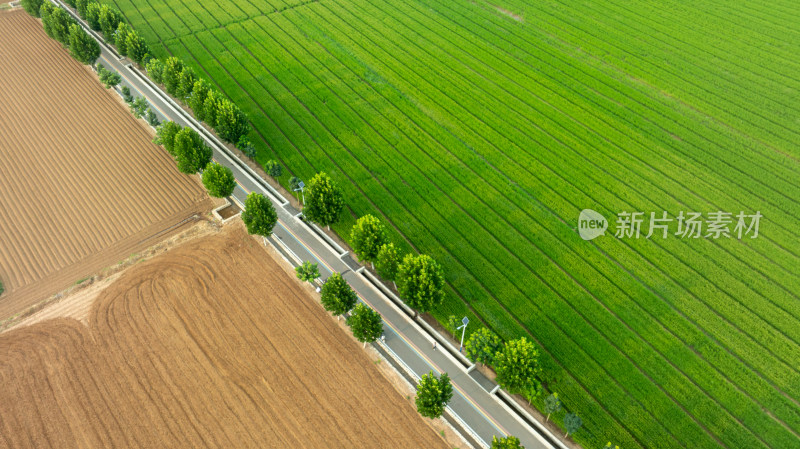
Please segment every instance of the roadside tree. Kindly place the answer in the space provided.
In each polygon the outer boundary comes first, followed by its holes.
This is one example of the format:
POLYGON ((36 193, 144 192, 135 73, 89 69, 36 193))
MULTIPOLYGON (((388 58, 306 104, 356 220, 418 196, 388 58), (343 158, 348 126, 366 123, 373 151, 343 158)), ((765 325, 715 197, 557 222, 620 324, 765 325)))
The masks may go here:
POLYGON ((116 46, 118 52, 123 56, 127 56, 127 38, 132 30, 128 24, 124 22, 118 23, 118 25, 113 37, 114 43, 116 46))
POLYGON ((219 97, 215 117, 215 124, 214 128, 222 139, 230 143, 237 143, 242 136, 246 135, 249 130, 249 123, 247 117, 237 106, 227 99, 219 97))
POLYGON ((67 11, 59 7, 55 7, 50 16, 50 28, 52 33, 52 37, 67 47, 69 44, 70 26, 77 23, 67 11))
POLYGON ((423 313, 433 309, 441 303, 444 297, 444 275, 441 266, 431 257, 423 254, 416 256, 408 254, 404 258, 398 269, 397 280, 397 285, 400 296, 409 307, 423 313))
POLYGON ((94 64, 100 54, 100 48, 98 42, 93 39, 83 28, 76 24, 72 24, 69 29, 69 44, 70 52, 75 59, 85 64, 94 64))
POLYGON ((581 428, 582 424, 582 420, 577 414, 571 413, 566 413, 564 420, 564 426, 566 430, 565 438, 571 434, 573 434, 581 428))
POLYGON ((212 151, 205 143, 198 133, 189 128, 183 128, 175 135, 174 144, 174 153, 179 171, 186 174, 194 174, 207 165, 211 161, 212 151))
POLYGON ((161 60, 156 58, 152 58, 147 62, 146 69, 147 73, 151 80, 157 84, 163 84, 164 64, 161 60))
POLYGON ((236 185, 234 176, 232 170, 229 168, 213 162, 207 164, 202 174, 202 182, 208 191, 209 195, 213 197, 222 198, 229 196, 233 191, 236 185))
POLYGON ((394 282, 396 280, 400 258, 399 253, 392 242, 382 244, 378 251, 374 267, 381 278, 394 282))
POLYGON ((254 159, 256 155, 256 150, 253 144, 246 135, 240 138, 236 145, 237 148, 245 154, 249 159, 254 159))
POLYGON ((498 351, 502 349, 502 341, 498 335, 486 328, 482 328, 472 333, 472 334, 465 344, 465 352, 467 357, 475 363, 482 363, 485 365, 493 365, 498 351))
POLYGON ((122 21, 122 18, 120 13, 114 9, 105 4, 100 7, 99 16, 99 25, 104 36, 107 41, 113 41, 113 34, 116 30, 118 26, 122 21))
POLYGON ((187 103, 192 110, 196 119, 200 121, 205 121, 205 116, 204 103, 212 87, 208 82, 203 79, 197 79, 192 88, 192 92, 187 103))
POLYGON ((457 328, 461 326, 461 321, 454 315, 450 315, 449 317, 448 315, 447 325, 447 329, 451 331, 454 340, 456 337, 457 328))
POLYGON ((325 172, 320 172, 313 177, 306 188, 305 196, 306 202, 303 212, 304 216, 309 220, 323 226, 327 226, 330 230, 330 225, 337 222, 340 213, 344 206, 344 199, 341 190, 333 180, 325 172))
POLYGON ((278 219, 276 210, 270 200, 259 193, 251 192, 247 197, 245 201, 245 209, 242 214, 242 219, 246 226, 249 234, 269 237, 272 233, 278 219))
POLYGON ((311 283, 320 276, 317 264, 306 260, 303 264, 295 268, 296 274, 298 278, 302 281, 306 281, 311 283))
POLYGON ((137 119, 143 117, 146 113, 149 107, 148 103, 144 97, 137 97, 129 106, 131 112, 137 119))
POLYGON ((337 320, 342 315, 346 313, 354 307, 357 301, 357 295, 350 286, 343 278, 340 273, 334 273, 326 280, 321 289, 321 303, 326 310, 337 316, 337 320))
POLYGON ((540 390, 540 385, 537 377, 540 372, 538 358, 539 354, 533 343, 523 337, 505 343, 503 349, 496 354, 494 367, 497 373, 496 381, 504 388, 513 394, 520 393, 530 394, 540 390))
POLYGON ((493 436, 493 440, 492 442, 491 449, 525 449, 521 444, 520 440, 516 437, 510 435, 503 438, 497 438, 497 436, 493 436))
POLYGON ((374 267, 374 263, 382 246, 388 242, 385 229, 383 225, 379 219, 372 215, 368 214, 359 218, 356 222, 351 231, 351 242, 354 252, 358 255, 361 260, 372 262, 374 267))
POLYGON ((176 91, 176 96, 181 102, 185 102, 192 93, 195 84, 198 79, 196 74, 191 67, 184 67, 179 76, 178 85, 176 91))
POLYGON ((122 86, 121 90, 122 96, 125 102, 130 105, 133 101, 134 100, 132 95, 128 86, 122 86))
POLYGON ((283 173, 283 169, 281 165, 277 161, 273 160, 268 160, 264 165, 265 170, 268 175, 276 179, 280 177, 283 173))
POLYGON ((179 59, 175 57, 170 57, 165 61, 162 79, 164 85, 167 91, 170 95, 175 95, 179 84, 180 75, 183 70, 184 66, 183 62, 179 59))
POLYGON ((147 58, 149 50, 145 41, 136 30, 131 30, 128 34, 126 40, 127 54, 130 59, 136 63, 142 65, 146 63, 145 59, 147 58))
POLYGON ((451 382, 447 373, 443 373, 437 378, 431 370, 428 374, 424 374, 416 388, 417 390, 415 401, 418 411, 422 416, 434 419, 441 417, 447 404, 453 395, 451 382))
POLYGON ((206 123, 213 128, 216 129, 217 119, 219 112, 220 99, 222 99, 221 95, 216 89, 210 89, 203 104, 204 118, 206 123))
POLYGON ((98 76, 102 84, 108 89, 115 86, 119 84, 121 80, 121 76, 116 72, 108 70, 102 65, 98 64, 98 76))
POLYGON ((163 145, 167 152, 174 157, 175 155, 174 144, 176 135, 183 127, 172 121, 168 121, 163 123, 158 127, 156 136, 154 143, 163 145))
POLYGON ((557 392, 553 392, 552 394, 548 396, 545 400, 544 407, 544 411, 547 415, 546 422, 549 421, 550 416, 554 413, 558 413, 561 409, 562 405, 557 392))
POLYGON ((46 1, 41 4, 38 14, 42 21, 43 28, 47 35, 52 38, 55 38, 52 28, 51 20, 51 16, 56 7, 54 4, 48 1, 46 1))
POLYGON ((32 16, 36 17, 40 17, 41 7, 45 0, 21 0, 21 5, 26 12, 32 16))
POLYGON ((88 5, 89 1, 90 0, 76 0, 76 5, 75 7, 78 14, 81 18, 85 18, 86 16, 86 9, 88 5))
POLYGON ((354 336, 358 341, 363 343, 363 348, 368 343, 376 341, 383 334, 383 327, 382 318, 380 314, 364 304, 357 304, 345 322, 349 325, 354 336))
POLYGON ((94 31, 101 31, 100 20, 100 14, 101 6, 99 3, 92 1, 87 4, 86 10, 86 14, 85 19, 90 28, 94 31))
POLYGON ((159 119, 158 119, 156 114, 152 109, 148 109, 148 110, 145 117, 147 122, 152 126, 154 127, 158 127, 160 123, 159 119))

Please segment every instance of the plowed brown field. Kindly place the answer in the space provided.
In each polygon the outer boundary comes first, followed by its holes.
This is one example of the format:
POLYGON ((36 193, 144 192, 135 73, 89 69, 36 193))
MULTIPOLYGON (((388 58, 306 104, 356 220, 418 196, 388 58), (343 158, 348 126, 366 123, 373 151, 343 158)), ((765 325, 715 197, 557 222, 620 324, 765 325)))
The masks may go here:
POLYGON ((239 224, 212 236, 197 239, 129 269, 99 297, 90 314, 88 328, 75 320, 62 318, 0 333, 0 446, 30 448, 168 447, 395 448, 445 448, 445 443, 379 373, 356 342, 347 336, 298 283, 291 278, 239 224))
POLYGON ((8 317, 87 276, 155 243, 188 217, 211 208, 211 203, 197 179, 180 174, 166 152, 152 143, 150 132, 123 107, 112 92, 105 90, 90 71, 70 57, 67 51, 45 34, 40 23, 21 10, 0 11, 0 276, 7 291, 0 298, 0 320, 8 317))

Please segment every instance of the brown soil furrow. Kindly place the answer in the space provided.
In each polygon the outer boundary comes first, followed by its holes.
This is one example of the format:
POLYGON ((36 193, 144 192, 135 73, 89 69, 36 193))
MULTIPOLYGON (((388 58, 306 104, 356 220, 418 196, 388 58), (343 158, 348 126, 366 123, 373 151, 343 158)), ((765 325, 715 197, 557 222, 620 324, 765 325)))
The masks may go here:
POLYGON ((0 13, 0 37, 6 45, 0 46, 0 80, 0 102, 4 109, 0 119, 0 191, 5 192, 0 199, 0 274, 7 291, 0 299, 0 320, 7 318, 67 287, 72 283, 120 260, 151 243, 150 237, 195 213, 208 210, 211 204, 197 178, 179 174, 170 156, 151 142, 151 131, 127 111, 113 92, 102 87, 93 73, 70 57, 60 44, 46 36, 38 21, 18 10, 0 13))
POLYGON ((18 447, 62 447, 69 444, 98 447, 360 447, 383 448, 411 447, 444 448, 445 444, 396 390, 382 377, 361 348, 296 280, 292 279, 236 221, 216 234, 193 240, 126 270, 97 297, 89 316, 87 327, 72 319, 45 320, 0 334, 0 400, 10 400, 11 406, 0 408, 0 419, 13 433, 32 436, 30 441, 15 437, 11 444, 18 447), (41 435, 52 435, 71 432, 63 446, 59 441, 42 439, 41 435), (38 420, 53 424, 49 433, 43 434, 38 420))

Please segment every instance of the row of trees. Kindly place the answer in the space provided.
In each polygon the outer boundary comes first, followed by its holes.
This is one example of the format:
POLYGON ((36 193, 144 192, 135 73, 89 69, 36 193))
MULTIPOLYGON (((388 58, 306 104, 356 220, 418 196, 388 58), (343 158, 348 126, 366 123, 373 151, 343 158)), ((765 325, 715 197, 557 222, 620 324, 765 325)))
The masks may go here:
POLYGON ((62 8, 55 6, 51 2, 42 0, 22 0, 22 7, 33 16, 42 18, 43 27, 48 36, 58 41, 68 48, 74 58, 84 64, 93 64, 100 55, 100 48, 98 43, 62 8))
POLYGON ((360 260, 370 262, 382 278, 394 282, 402 299, 409 307, 423 313, 431 310, 442 302, 444 297, 444 274, 441 265, 428 255, 422 254, 418 255, 408 254, 401 259, 398 251, 395 245, 389 241, 385 228, 379 219, 372 215, 365 215, 357 220, 351 231, 351 245, 360 260))
POLYGON ((157 134, 154 142, 163 145, 167 152, 175 158, 179 171, 186 174, 193 174, 208 166, 211 161, 212 155, 212 150, 205 143, 202 137, 195 131, 187 127, 185 128, 172 121, 168 121, 161 124, 157 129, 157 134))
MULTIPOLYGON (((527 396, 530 401, 541 394, 543 389, 539 379, 540 370, 538 358, 538 351, 533 343, 529 341, 524 337, 504 343, 499 336, 484 327, 473 333, 465 344, 465 352, 467 357, 474 362, 493 367, 497 375, 496 379, 498 384, 513 394, 522 394, 527 396)), ((563 408, 557 393, 554 392, 544 400, 544 410, 549 421, 550 414, 557 413, 563 408)), ((573 413, 567 413, 563 420, 566 431, 566 436, 575 432, 583 425, 580 417, 573 413)), ((452 316, 450 321, 455 320, 452 316)))
POLYGON ((231 143, 249 142, 246 138, 249 128, 249 123, 247 117, 236 105, 226 98, 207 81, 198 77, 194 70, 176 57, 170 57, 163 62, 158 59, 150 59, 145 66, 149 77, 158 84, 162 84, 168 93, 191 108, 196 119, 210 125, 224 141, 231 143))

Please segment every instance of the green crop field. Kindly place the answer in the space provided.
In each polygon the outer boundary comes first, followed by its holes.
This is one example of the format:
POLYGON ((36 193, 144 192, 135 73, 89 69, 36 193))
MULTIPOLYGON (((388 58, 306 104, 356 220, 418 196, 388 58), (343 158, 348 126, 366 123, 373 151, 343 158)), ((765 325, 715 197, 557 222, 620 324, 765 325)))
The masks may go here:
POLYGON ((448 299, 435 316, 466 315, 508 339, 525 335, 541 346, 546 385, 585 421, 575 438, 590 449, 612 442, 624 448, 800 448, 800 58, 800 4, 796 2, 565 0, 558 2, 459 0, 211 0, 104 0, 118 8, 159 57, 178 55, 250 115, 259 162, 277 158, 291 174, 307 180, 318 171, 328 171, 344 188, 349 209, 336 229, 346 239, 355 217, 370 213, 380 215, 404 250, 428 253, 445 265, 448 299), (673 220, 668 237, 646 236, 650 212, 675 217, 681 212, 726 212, 736 213, 762 213, 758 237, 680 238, 673 220), (646 219, 640 238, 606 235, 585 242, 577 233, 580 210, 600 211, 614 228, 618 212, 642 211, 646 219))

